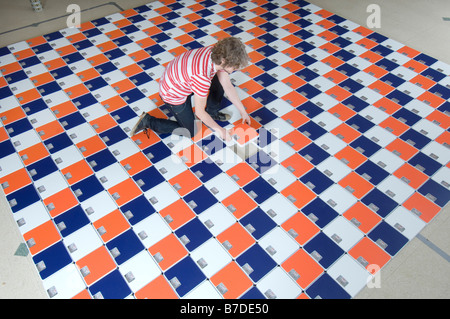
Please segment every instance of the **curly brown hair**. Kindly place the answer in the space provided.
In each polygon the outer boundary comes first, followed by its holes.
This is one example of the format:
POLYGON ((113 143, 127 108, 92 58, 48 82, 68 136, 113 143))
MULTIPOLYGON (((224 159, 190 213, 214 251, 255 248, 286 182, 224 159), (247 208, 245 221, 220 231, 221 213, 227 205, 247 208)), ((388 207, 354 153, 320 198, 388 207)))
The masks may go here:
POLYGON ((228 37, 220 40, 216 43, 212 49, 212 61, 217 65, 221 65, 225 67, 231 67, 235 69, 240 69, 245 67, 250 63, 250 59, 246 51, 245 45, 236 37, 228 37))

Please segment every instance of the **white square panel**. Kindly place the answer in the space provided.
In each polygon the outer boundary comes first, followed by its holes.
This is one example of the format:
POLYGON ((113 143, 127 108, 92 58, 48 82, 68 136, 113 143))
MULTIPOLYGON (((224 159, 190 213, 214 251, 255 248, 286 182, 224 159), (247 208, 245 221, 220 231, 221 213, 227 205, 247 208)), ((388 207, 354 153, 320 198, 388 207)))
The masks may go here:
POLYGON ((59 170, 61 170, 67 167, 84 159, 79 150, 75 145, 72 145, 52 154, 51 155, 52 158, 59 170))
POLYGON ((340 214, 344 213, 352 206, 357 202, 357 199, 348 191, 340 186, 341 185, 334 184, 322 193, 319 197, 337 212, 340 214))
POLYGON ((372 275, 363 268, 358 262, 348 255, 343 255, 340 259, 327 269, 327 273, 348 293, 353 297, 372 279, 372 275))
POLYGON ((92 127, 89 123, 84 123, 79 125, 78 125, 68 130, 66 130, 67 135, 69 136, 74 144, 77 144, 90 138, 96 135, 96 133, 92 127))
POLYGON ((171 229, 169 227, 162 217, 159 214, 155 213, 149 216, 133 226, 133 230, 137 235, 147 249, 152 246, 159 241, 172 233, 171 229))
POLYGON ((42 201, 38 201, 14 213, 14 219, 17 223, 20 233, 24 234, 36 227, 50 220, 50 216, 42 201))
POLYGON ((204 185, 220 202, 234 193, 239 190, 239 186, 232 180, 228 174, 222 172, 208 181, 204 185))
POLYGON ((147 250, 143 250, 119 266, 119 270, 122 275, 130 288, 134 292, 136 292, 143 287, 156 278, 161 274, 161 271, 147 250))
POLYGON ((364 235, 361 231, 345 218, 341 216, 334 219, 328 224, 324 227, 323 232, 345 251, 347 251, 363 238, 364 235))
POLYGON ((67 249, 71 257, 75 261, 79 260, 93 251, 103 245, 103 243, 99 237, 97 232, 91 224, 88 224, 83 227, 79 229, 65 237, 64 236, 63 242, 67 249))
POLYGON ((278 265, 282 263, 300 248, 298 243, 290 236, 280 227, 276 227, 261 238, 258 243, 275 261, 278 265))
POLYGON ((386 217, 385 221, 402 234, 410 240, 414 238, 424 227, 427 224, 416 215, 402 206, 399 206, 386 217))
POLYGON ((329 157, 317 165, 317 169, 319 170, 336 183, 338 182, 352 171, 350 168, 341 161, 334 157, 329 157))
POLYGON ((374 126, 364 133, 365 138, 366 137, 377 144, 382 147, 385 147, 395 140, 398 137, 387 130, 381 127, 376 125, 377 126, 374 126))
POLYGON ((118 208, 116 203, 106 191, 103 191, 95 195, 82 202, 81 205, 86 214, 92 223, 110 213, 118 208))
POLYGON ((140 150, 136 144, 130 139, 124 139, 114 144, 109 146, 109 149, 116 159, 119 162, 139 152, 140 152, 140 150))
POLYGON ((86 289, 84 282, 74 263, 71 263, 66 266, 45 279, 43 280, 43 284, 44 288, 49 296, 53 299, 69 299, 79 294, 82 290, 86 289))
POLYGON ((385 149, 381 149, 378 151, 370 157, 370 160, 388 172, 392 174, 393 173, 406 162, 398 156, 391 152, 385 149))
POLYGON ((196 263, 200 268, 206 277, 210 278, 216 273, 232 261, 232 258, 219 242, 215 238, 211 238, 193 251, 190 253, 191 257, 196 263))
POLYGON ((450 149, 441 144, 440 144, 433 140, 433 141, 429 142, 426 146, 421 149, 421 152, 429 156, 433 159, 440 163, 440 164, 445 165, 447 164, 450 158, 450 149))
POLYGON ((95 173, 96 177, 105 189, 109 189, 114 186, 120 183, 129 178, 129 177, 124 168, 120 164, 116 162, 96 172, 95 173))
POLYGON ((288 186, 292 184, 296 179, 294 175, 283 166, 279 164, 276 164, 263 173, 262 172, 261 177, 271 184, 279 193, 288 186))
POLYGON ((298 211, 297 207, 291 202, 279 193, 276 193, 260 205, 260 208, 270 216, 274 220, 277 225, 280 225, 292 216, 298 211))
POLYGON ((413 99, 404 106, 405 109, 409 110, 415 114, 422 117, 423 118, 425 118, 435 110, 432 106, 428 105, 421 101, 416 99, 413 99))
POLYGON ((389 117, 389 114, 372 105, 369 105, 358 113, 358 114, 362 116, 373 123, 377 125, 389 117))
POLYGON ((325 133, 314 141, 315 144, 319 146, 323 149, 328 153, 332 155, 336 154, 338 152, 347 146, 348 145, 336 136, 330 133, 325 133))
POLYGON ((222 297, 216 289, 211 283, 209 280, 204 281, 198 285, 188 293, 181 298, 183 299, 222 299, 222 297))
POLYGON ((215 237, 231 226, 236 222, 235 218, 228 209, 224 207, 222 203, 217 203, 212 206, 206 210, 201 213, 198 217, 201 221, 215 237))
POLYGON ((19 152, 38 143, 41 143, 41 140, 38 134, 33 130, 29 130, 10 138, 10 140, 13 144, 17 152, 19 152))
POLYGON ((261 293, 268 299, 293 299, 302 293, 302 290, 286 272, 280 267, 275 267, 269 274, 264 277, 258 282, 256 286, 261 293))
POLYGON ((436 172, 432 177, 433 180, 440 184, 444 187, 448 189, 450 188, 450 168, 446 166, 443 166, 437 171, 436 172))
MULTIPOLYGON (((422 119, 415 123, 412 127, 413 129, 430 139, 433 140, 440 136, 445 130, 441 127, 433 123, 426 119, 422 119)), ((448 156, 447 159, 449 158, 448 156)))
POLYGON ((39 194, 42 199, 45 199, 64 189, 68 187, 66 180, 60 171, 56 171, 45 176, 34 182, 34 185, 39 194))
POLYGON ((177 156, 169 156, 164 159, 154 164, 154 166, 161 174, 166 180, 170 180, 170 179, 187 170, 187 166, 183 164, 181 159, 177 156))
POLYGON ((152 188, 144 193, 146 198, 150 201, 153 207, 158 211, 159 211, 168 206, 179 199, 181 199, 179 195, 170 184, 166 181, 165 181, 152 188))
POLYGON ((377 187, 379 190, 383 192, 394 200, 399 204, 401 204, 409 198, 413 194, 415 190, 410 186, 406 183, 400 179, 396 177, 391 175, 382 181, 377 187))

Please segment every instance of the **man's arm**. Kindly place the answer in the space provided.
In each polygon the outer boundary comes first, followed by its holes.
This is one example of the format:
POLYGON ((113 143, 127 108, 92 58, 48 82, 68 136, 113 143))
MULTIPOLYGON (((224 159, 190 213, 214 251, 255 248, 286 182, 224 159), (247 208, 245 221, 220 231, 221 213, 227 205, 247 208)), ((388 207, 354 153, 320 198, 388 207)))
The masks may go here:
POLYGON ((227 97, 230 101, 238 110, 239 111, 242 118, 242 123, 246 122, 246 123, 250 125, 251 124, 249 115, 247 113, 244 106, 241 101, 234 86, 231 81, 230 77, 228 73, 224 71, 220 72, 220 70, 217 74, 219 80, 222 86, 227 97))
POLYGON ((215 131, 217 131, 220 136, 223 140, 227 141, 231 140, 231 137, 227 131, 223 128, 207 113, 205 109, 206 107, 207 97, 204 98, 194 94, 194 98, 195 114, 203 123, 215 131))

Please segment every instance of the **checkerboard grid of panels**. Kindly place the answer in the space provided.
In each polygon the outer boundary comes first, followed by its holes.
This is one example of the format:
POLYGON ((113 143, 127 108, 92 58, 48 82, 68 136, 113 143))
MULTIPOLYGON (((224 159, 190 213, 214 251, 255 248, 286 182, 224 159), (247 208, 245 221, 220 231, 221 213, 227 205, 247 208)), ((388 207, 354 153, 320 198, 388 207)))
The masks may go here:
MULTIPOLYGON (((167 1, 152 3, 82 24, 81 29, 70 28, 0 48, 0 115, 0 181, 19 228, 27 244, 50 298, 353 298, 377 272, 445 206, 449 198, 449 127, 450 67, 444 63, 304 1, 167 1), (185 50, 215 43, 219 38, 234 35, 246 42, 253 64, 232 76, 238 91, 252 118, 252 127, 241 130, 237 114, 227 124, 237 139, 227 146, 205 127, 191 140, 151 132, 149 138, 142 133, 130 138, 128 132, 143 111, 162 117, 172 116, 157 97, 157 84, 166 63, 185 50), (251 155, 243 158, 236 149, 243 149, 251 155)), ((224 108, 234 111, 226 102, 224 108)))

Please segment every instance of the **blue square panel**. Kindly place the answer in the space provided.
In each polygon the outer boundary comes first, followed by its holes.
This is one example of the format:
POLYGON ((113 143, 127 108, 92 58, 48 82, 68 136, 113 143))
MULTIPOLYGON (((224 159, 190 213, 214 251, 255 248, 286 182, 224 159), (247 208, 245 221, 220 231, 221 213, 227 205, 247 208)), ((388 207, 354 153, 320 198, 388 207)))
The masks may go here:
POLYGON ((330 156, 330 154, 328 153, 319 146, 314 143, 311 143, 297 152, 304 157, 314 165, 317 165, 330 156))
POLYGON ((368 237, 372 239, 376 243, 388 253, 393 256, 408 242, 408 238, 407 238, 394 228, 383 220, 369 233, 368 232, 368 237))
POLYGON ((165 180, 164 178, 158 170, 154 166, 150 166, 150 167, 132 176, 133 179, 143 192, 145 192, 150 189, 156 186, 165 180))
POLYGON ((219 174, 223 172, 222 171, 210 158, 206 158, 205 160, 190 167, 190 170, 200 179, 203 184, 219 174))
MULTIPOLYGON (((128 138, 127 134, 122 130, 120 126, 117 126, 110 129, 99 134, 99 135, 105 143, 108 146, 112 145, 124 139, 128 138)), ((133 111, 134 115, 135 117, 135 113, 133 111)))
POLYGON ((239 221, 256 240, 258 240, 262 237, 272 229, 278 225, 262 210, 262 209, 258 207, 240 219, 239 221))
POLYGON ((29 165, 26 167, 28 171, 29 174, 34 181, 36 181, 58 170, 58 169, 52 158, 49 156, 29 165))
POLYGON ((48 277, 65 266, 73 262, 65 246, 61 240, 55 244, 42 251, 34 256, 33 257, 33 262, 35 263, 38 270, 41 278, 44 279, 48 277))
POLYGON ((88 177, 77 183, 72 185, 71 188, 77 198, 79 202, 81 202, 97 194, 102 191, 104 191, 103 187, 99 181, 95 176, 96 175, 90 175, 92 176, 88 177))
POLYGON ((127 219, 131 225, 136 225, 135 224, 149 216, 156 211, 144 195, 142 195, 132 200, 126 204, 120 207, 120 210, 124 215, 127 219))
POLYGON ((28 119, 27 118, 23 118, 23 119, 18 120, 9 124, 5 125, 5 128, 11 138, 22 133, 33 129, 33 128, 28 119))
POLYGON ((335 242, 326 235, 324 233, 320 232, 305 245, 304 248, 320 265, 326 269, 332 264, 340 257, 344 254, 344 250, 338 246, 335 242))
POLYGON ((266 153, 261 150, 249 157, 246 161, 251 166, 260 174, 264 173, 266 171, 276 164, 277 162, 266 153))
POLYGON ((369 160, 368 160, 358 167, 355 171, 357 173, 369 181, 374 185, 377 185, 388 176, 389 176, 389 173, 376 164, 369 160))
POLYGON ((86 160, 93 170, 96 172, 116 162, 116 160, 112 153, 108 149, 104 149, 104 150, 98 152, 86 158, 86 160))
POLYGON ((90 221, 87 217, 83 209, 80 205, 78 205, 61 214, 54 218, 55 223, 62 236, 65 237, 69 235, 79 229, 85 225, 90 223, 90 221))
POLYGON ((189 251, 192 251, 208 240, 212 235, 205 226, 198 218, 195 218, 190 221, 178 229, 175 234, 189 251))
POLYGON ((33 184, 24 187, 6 196, 6 198, 11 208, 13 213, 14 213, 36 202, 41 200, 40 197, 33 184))
POLYGON ((312 189, 316 194, 320 194, 321 193, 334 183, 331 179, 330 179, 324 174, 314 167, 313 169, 301 177, 300 180, 306 185, 312 189))
POLYGON ((200 214, 208 208, 215 204, 217 201, 216 197, 203 185, 198 188, 185 196, 184 199, 186 202, 193 210, 196 214, 200 214))
POLYGON ((259 176, 259 177, 254 180, 248 184, 243 188, 245 192, 259 204, 260 204, 273 195, 277 192, 276 189, 271 186, 266 180, 259 176))
POLYGON ((376 153, 382 147, 377 144, 366 137, 362 135, 353 141, 350 145, 352 147, 364 155, 364 156, 369 157, 376 153))
POLYGON ((301 212, 313 221, 315 222, 315 224, 321 228, 323 228, 335 218, 339 215, 336 211, 321 199, 318 197, 304 207, 302 208, 301 212))
POLYGON ((167 157, 171 155, 172 153, 171 151, 164 142, 160 141, 142 151, 150 160, 153 164, 154 164, 167 157))
POLYGON ((387 195, 376 188, 375 188, 366 195, 361 199, 363 203, 374 211, 380 216, 384 218, 392 211, 396 208, 398 204, 391 198, 387 195))
POLYGON ((131 291, 124 278, 118 269, 116 269, 92 285, 88 288, 90 293, 94 299, 123 299, 130 295, 131 291))
POLYGON ((307 295, 312 299, 318 299, 316 298, 327 299, 350 299, 351 297, 329 274, 324 273, 308 288, 306 290, 307 295))
POLYGON ((401 135, 400 134, 400 139, 401 139, 407 142, 412 145, 419 150, 426 146, 431 140, 431 139, 420 133, 411 128, 410 129, 401 135))
POLYGON ((130 229, 118 236, 110 240, 106 245, 111 254, 114 258, 117 264, 120 265, 141 251, 145 248, 140 240, 132 229, 130 229))
POLYGON ((256 283, 264 276, 268 273, 276 266, 276 262, 271 258, 267 252, 263 250, 259 244, 255 244, 237 258, 236 261, 246 272, 252 280, 256 283))
POLYGON ((73 145, 73 144, 69 136, 65 132, 51 138, 47 140, 45 140, 44 144, 51 154, 55 153, 69 146, 73 145))
POLYGON ((408 162, 410 165, 417 168, 424 173, 429 176, 431 176, 438 170, 443 166, 438 162, 437 161, 421 152, 419 152, 411 158, 408 162))
POLYGON ((261 293, 259 289, 254 286, 238 299, 266 299, 266 297, 261 293))
POLYGON ((206 277, 190 256, 187 256, 164 273, 165 276, 169 282, 181 298, 203 281, 206 277))
POLYGON ((418 192, 425 196, 441 207, 443 207, 447 204, 450 199, 450 191, 442 186, 442 185, 431 179, 430 179, 421 186, 418 190, 418 192))
POLYGON ((312 140, 314 140, 318 138, 327 132, 326 130, 314 122, 310 121, 296 129, 312 140))

